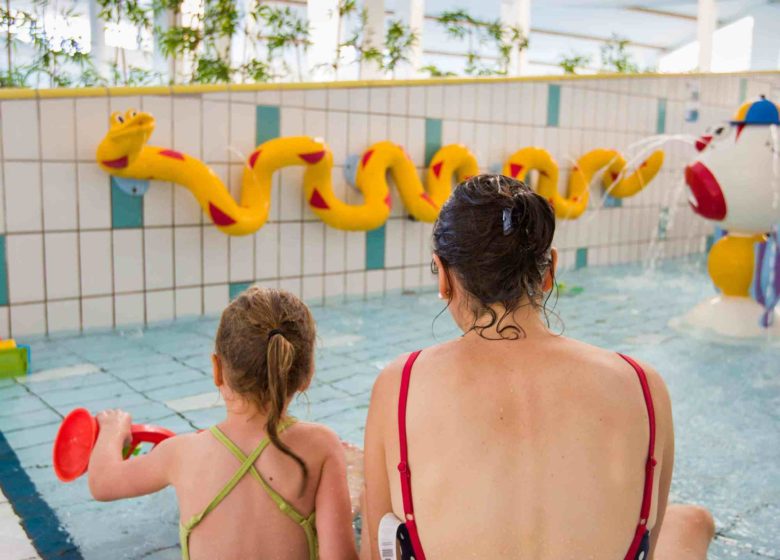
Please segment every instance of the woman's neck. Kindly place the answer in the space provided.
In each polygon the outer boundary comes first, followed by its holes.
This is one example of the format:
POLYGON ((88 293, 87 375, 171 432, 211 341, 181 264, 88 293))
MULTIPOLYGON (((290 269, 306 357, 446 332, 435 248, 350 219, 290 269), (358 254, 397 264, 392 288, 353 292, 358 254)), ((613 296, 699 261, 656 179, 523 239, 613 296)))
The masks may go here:
POLYGON ((477 336, 481 338, 500 340, 505 339, 532 338, 550 333, 546 323, 543 319, 538 307, 528 304, 522 304, 512 312, 506 315, 506 309, 500 305, 490 306, 496 318, 493 324, 486 328, 480 328, 479 325, 487 325, 491 323, 491 316, 487 314, 483 315, 476 323, 477 327, 465 332, 465 336, 477 336))

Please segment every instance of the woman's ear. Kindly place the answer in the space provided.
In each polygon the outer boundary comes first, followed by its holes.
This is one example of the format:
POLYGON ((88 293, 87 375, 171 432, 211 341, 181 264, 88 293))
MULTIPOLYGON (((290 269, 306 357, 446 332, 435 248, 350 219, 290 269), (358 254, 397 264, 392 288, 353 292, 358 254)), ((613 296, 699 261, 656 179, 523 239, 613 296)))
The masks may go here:
POLYGON ((433 258, 438 274, 438 278, 439 298, 449 300, 452 295, 452 287, 450 284, 449 278, 446 272, 445 267, 440 258, 434 254, 433 258))
POLYGON ((553 289, 555 281, 555 277, 557 268, 558 256, 557 249, 553 247, 551 250, 551 262, 549 267, 546 273, 543 286, 543 291, 547 292, 553 289))
POLYGON ((213 352, 212 356, 213 376, 215 386, 220 387, 224 384, 224 380, 221 360, 217 354, 213 352))

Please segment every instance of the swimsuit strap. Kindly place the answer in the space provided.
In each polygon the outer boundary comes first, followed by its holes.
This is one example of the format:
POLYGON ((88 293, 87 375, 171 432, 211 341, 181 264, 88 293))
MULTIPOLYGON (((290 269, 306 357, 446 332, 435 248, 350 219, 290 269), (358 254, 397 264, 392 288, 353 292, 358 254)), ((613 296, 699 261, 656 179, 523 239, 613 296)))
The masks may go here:
POLYGON ((626 556, 626 560, 635 560, 642 548, 644 542, 646 542, 647 526, 651 510, 655 467, 657 462, 654 455, 655 449, 656 425, 653 401, 646 374, 642 367, 630 357, 619 354, 635 370, 641 386, 647 410, 649 426, 649 435, 648 452, 645 470, 645 478, 643 496, 640 514, 640 519, 630 548, 626 556))
POLYGON ((407 528, 414 553, 415 560, 426 560, 422 547, 415 520, 411 484, 411 472, 409 468, 406 423, 406 416, 407 402, 412 368, 421 351, 417 351, 410 355, 403 369, 398 404, 398 420, 400 459, 398 466, 400 476, 404 513, 404 521, 407 528))

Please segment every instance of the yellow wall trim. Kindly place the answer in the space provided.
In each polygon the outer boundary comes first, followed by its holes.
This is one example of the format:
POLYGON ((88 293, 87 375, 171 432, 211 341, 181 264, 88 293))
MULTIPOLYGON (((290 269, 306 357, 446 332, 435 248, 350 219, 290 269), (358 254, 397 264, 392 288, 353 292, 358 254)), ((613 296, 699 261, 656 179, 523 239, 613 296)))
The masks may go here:
POLYGON ((119 96, 160 95, 188 95, 204 93, 300 90, 417 86, 537 82, 558 82, 615 79, 648 79, 689 77, 694 78, 723 77, 780 77, 780 71, 771 70, 723 73, 650 73, 628 74, 605 73, 599 74, 529 76, 515 77, 451 77, 423 79, 389 80, 367 80, 314 82, 239 84, 204 84, 161 86, 73 88, 39 89, 41 90, 17 88, 0 89, 0 99, 12 99, 119 96))

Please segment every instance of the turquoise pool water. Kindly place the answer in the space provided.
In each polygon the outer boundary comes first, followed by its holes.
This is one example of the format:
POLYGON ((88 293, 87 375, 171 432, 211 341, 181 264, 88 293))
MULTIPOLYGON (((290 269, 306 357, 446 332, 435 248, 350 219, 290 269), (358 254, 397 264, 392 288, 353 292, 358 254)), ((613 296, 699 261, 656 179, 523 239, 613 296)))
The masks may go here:
MULTIPOLYGON (((780 520, 780 348, 759 344, 740 346, 704 340, 668 328, 668 321, 713 293, 700 261, 667 262, 658 271, 646 272, 639 267, 593 268, 563 274, 565 284, 584 288, 579 295, 561 296, 556 309, 565 323, 565 334, 633 355, 654 364, 667 380, 673 398, 677 437, 677 460, 673 490, 674 500, 700 503, 713 510, 719 530, 709 558, 780 558, 776 535, 780 520)), ((32 340, 34 374, 22 383, 0 379, 0 451, 0 481, 45 557, 104 558, 151 559, 178 558, 176 505, 172 491, 136 500, 104 504, 90 500, 84 478, 68 485, 57 482, 51 467, 51 444, 62 415, 78 405, 94 410, 120 406, 130 411, 138 422, 157 423, 180 433, 206 427, 223 417, 210 377, 209 357, 216 318, 179 322, 140 329, 32 340), (62 528, 53 532, 53 522, 62 528)), ((457 335, 447 314, 434 321, 442 303, 430 292, 340 303, 314 309, 321 337, 316 378, 305 400, 295 404, 296 415, 332 425, 344 439, 360 444, 372 382, 380 369, 396 355, 457 335)))

